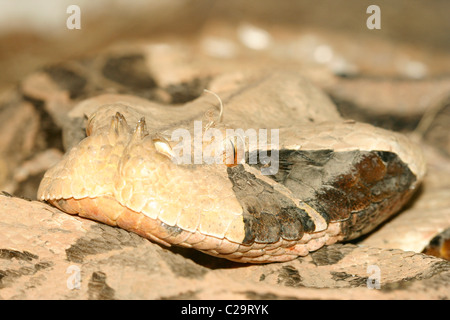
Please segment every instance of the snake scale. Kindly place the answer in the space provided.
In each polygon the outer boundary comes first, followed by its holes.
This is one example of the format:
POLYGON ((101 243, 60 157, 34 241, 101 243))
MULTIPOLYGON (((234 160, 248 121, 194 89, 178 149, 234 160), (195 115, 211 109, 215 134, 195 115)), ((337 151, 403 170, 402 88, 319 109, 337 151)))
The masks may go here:
MULTIPOLYGON (((174 130, 182 128, 192 133, 194 121, 218 119, 218 109, 211 95, 205 95, 184 104, 164 105, 131 95, 107 94, 93 97, 79 103, 72 113, 87 116, 86 128, 87 136, 73 146, 59 163, 47 171, 39 187, 38 199, 46 201, 66 212, 123 228, 165 245, 179 245, 238 262, 260 263, 290 260, 336 242, 354 239, 371 231, 398 211, 408 201, 423 179, 426 170, 422 151, 404 135, 361 123, 341 119, 332 103, 317 89, 293 72, 275 72, 257 76, 253 73, 219 77, 207 86, 222 98, 224 104, 223 119, 210 121, 213 127, 223 132, 228 128, 257 129, 279 129, 277 173, 269 175, 261 173, 266 164, 246 162, 255 150, 245 147, 243 159, 233 164, 176 164, 164 150, 172 150, 177 142, 169 139, 174 130), (241 105, 241 92, 251 92, 256 87, 262 94, 252 99, 250 104, 241 105), (304 102, 306 93, 314 97, 313 105, 304 102)), ((270 153, 276 151, 269 142, 264 151, 270 153)))

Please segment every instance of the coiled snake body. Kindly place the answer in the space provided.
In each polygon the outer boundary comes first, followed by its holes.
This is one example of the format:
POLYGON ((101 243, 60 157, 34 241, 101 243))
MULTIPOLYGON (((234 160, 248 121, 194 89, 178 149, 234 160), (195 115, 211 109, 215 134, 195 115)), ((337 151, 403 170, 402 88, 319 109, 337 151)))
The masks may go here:
MULTIPOLYGON (((222 126, 244 128, 279 128, 279 171, 272 175, 261 175, 262 163, 250 164, 244 161, 234 166, 219 164, 177 164, 159 151, 154 136, 167 136, 178 127, 190 129, 194 120, 202 119, 211 106, 204 96, 191 103, 173 108, 165 107, 129 96, 113 95, 101 96, 85 102, 83 106, 89 105, 88 136, 66 154, 62 161, 46 173, 38 192, 38 198, 49 202, 64 211, 121 227, 163 244, 189 247, 234 261, 255 263, 290 260, 326 245, 355 238, 372 230, 402 207, 422 180, 425 170, 422 152, 403 135, 360 123, 333 119, 329 121, 317 121, 301 110, 291 106, 288 114, 282 110, 262 106, 257 110, 232 102, 235 92, 219 92, 226 105, 222 126)), ((247 159, 253 150, 245 149, 247 159)), ((173 142, 165 141, 168 147, 173 147, 173 142)))

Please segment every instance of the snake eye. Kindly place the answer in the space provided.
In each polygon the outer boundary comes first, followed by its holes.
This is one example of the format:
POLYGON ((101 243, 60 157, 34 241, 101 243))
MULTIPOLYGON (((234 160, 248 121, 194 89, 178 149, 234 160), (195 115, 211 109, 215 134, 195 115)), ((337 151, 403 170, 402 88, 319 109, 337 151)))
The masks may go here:
POLYGON ((159 135, 157 135, 152 139, 154 144, 154 145, 157 152, 167 157, 172 160, 175 158, 175 154, 172 149, 172 148, 167 140, 163 137, 159 135))

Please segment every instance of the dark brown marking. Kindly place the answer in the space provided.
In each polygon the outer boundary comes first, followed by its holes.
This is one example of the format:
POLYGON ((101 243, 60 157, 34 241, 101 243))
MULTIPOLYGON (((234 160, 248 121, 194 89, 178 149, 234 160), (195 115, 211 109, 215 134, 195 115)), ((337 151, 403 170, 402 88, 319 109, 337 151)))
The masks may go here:
MULTIPOLYGON (((321 204, 324 209, 327 216, 329 217, 330 221, 334 221, 343 220, 348 218, 350 214, 349 207, 349 200, 344 192, 336 188, 326 185, 324 185, 316 192, 314 200, 321 204)), ((307 199, 305 202, 309 203, 307 199)))
POLYGON ((87 83, 87 80, 83 77, 79 75, 75 72, 65 67, 61 66, 51 66, 43 69, 52 79, 58 86, 64 90, 67 90, 70 94, 70 98, 73 99, 80 98, 78 97, 82 96, 87 83))
MULTIPOLYGON (((327 222, 334 221, 345 221, 343 233, 348 240, 371 230, 399 209, 412 193, 411 187, 416 178, 405 163, 400 160, 397 155, 391 152, 379 151, 355 151, 335 152, 328 150, 279 150, 279 172, 269 177, 291 190, 293 194, 316 210, 327 222)), ((260 169, 262 164, 251 165, 260 169)))
POLYGON ((196 78, 192 80, 184 83, 172 84, 164 89, 171 95, 172 99, 171 103, 175 104, 179 104, 188 102, 193 100, 199 97, 203 93, 203 89, 208 86, 209 78, 196 78))
POLYGON ((315 228, 314 222, 303 209, 298 208, 297 204, 284 195, 274 190, 272 186, 261 180, 251 173, 247 172, 242 165, 233 167, 228 167, 227 170, 229 178, 233 185, 233 190, 243 209, 243 214, 245 233, 243 243, 249 244, 254 242, 267 243, 272 243, 277 241, 281 238, 292 240, 300 240, 304 232, 312 232, 315 228))
POLYGON ((8 249, 0 249, 0 259, 6 259, 10 260, 16 258, 14 259, 25 261, 31 261, 34 259, 38 259, 39 257, 38 256, 26 251, 21 252, 21 251, 14 250, 8 249))
MULTIPOLYGON (((420 114, 418 115, 407 115, 403 114, 401 115, 393 113, 391 114, 381 113, 366 107, 361 107, 357 104, 346 97, 341 96, 337 93, 330 92, 330 97, 336 105, 340 114, 346 119, 352 119, 361 122, 369 123, 375 126, 394 131, 405 132, 413 131, 417 126, 421 118, 420 114)), ((345 80, 343 81, 360 81, 355 79, 345 80)), ((366 77, 363 81, 369 81, 366 77)), ((379 81, 379 79, 375 79, 372 81, 379 81)), ((399 81, 398 79, 393 81, 399 81)))
POLYGON ((299 271, 295 268, 291 266, 283 266, 280 271, 278 275, 277 283, 285 286, 294 287, 298 287, 302 286, 302 278, 300 275, 299 271))
POLYGON ((348 209, 350 212, 354 212, 361 211, 365 209, 370 205, 371 201, 371 197, 370 190, 360 182, 358 184, 354 185, 352 189, 348 194, 348 209))
POLYGON ((372 184, 383 179, 385 177, 387 169, 382 160, 376 153, 362 154, 360 161, 355 164, 356 171, 359 173, 361 181, 365 181, 366 184, 372 184))
POLYGON ((367 283, 368 277, 361 277, 346 273, 347 272, 332 272, 334 271, 330 272, 332 276, 332 280, 333 280, 340 283, 339 287, 362 287, 367 286, 367 283))
MULTIPOLYGON (((304 229, 302 224, 307 224, 310 220, 305 219, 304 221, 301 220, 295 208, 285 208, 277 214, 277 218, 281 221, 284 221, 281 225, 281 233, 284 239, 289 240, 295 240, 301 238, 304 229)), ((308 226, 308 229, 312 228, 314 226, 308 226)))
POLYGON ((144 89, 148 90, 156 87, 156 83, 147 71, 148 69, 145 64, 145 58, 141 55, 130 55, 115 57, 111 57, 108 59, 103 67, 102 72, 105 77, 124 86, 136 89, 144 89))
POLYGON ((44 261, 36 263, 37 264, 28 263, 28 261, 18 268, 12 269, 6 269, 0 270, 0 289, 7 287, 14 286, 14 282, 17 278, 36 275, 34 274, 44 269, 49 268, 53 266, 53 262, 44 262, 44 261))
POLYGON ((258 216, 254 216, 249 214, 244 213, 243 217, 246 231, 247 231, 248 229, 249 233, 246 232, 246 238, 248 237, 247 242, 248 240, 264 243, 273 243, 279 240, 281 231, 280 223, 276 216, 272 214, 264 212, 260 212, 258 216))
MULTIPOLYGON (((450 271, 450 262, 443 260, 438 260, 429 264, 425 272, 419 272, 414 275, 403 278, 398 281, 387 283, 381 283, 381 292, 391 292, 395 290, 406 290, 415 284, 417 280, 428 279, 433 277, 434 281, 432 282, 428 282, 427 290, 433 290, 433 287, 442 283, 448 284, 449 280, 448 271, 450 271)), ((448 297, 444 296, 441 298, 448 301, 448 297)))
POLYGON ((343 244, 336 244, 329 246, 325 246, 314 252, 311 252, 310 255, 313 261, 316 266, 324 266, 336 264, 347 255, 351 253, 356 247, 356 246, 349 244, 341 245, 343 244))
POLYGON ((114 300, 115 290, 110 287, 106 282, 106 278, 107 278, 105 273, 100 271, 96 271, 98 272, 93 272, 88 284, 88 296, 89 300, 114 300))
POLYGON ((75 243, 65 250, 67 261, 78 263, 83 263, 84 259, 88 256, 120 249, 124 247, 136 247, 138 242, 143 239, 134 234, 119 228, 116 228, 101 224, 98 224, 91 227, 91 228, 83 237, 78 239, 75 243))
MULTIPOLYGON (((403 204, 409 199, 412 194, 411 186, 417 179, 407 166, 394 153, 381 151, 373 151, 371 157, 372 158, 371 167, 366 164, 357 167, 361 170, 370 168, 375 173, 371 174, 364 173, 360 174, 360 183, 369 189, 371 202, 363 210, 355 210, 351 212, 352 216, 343 226, 346 239, 352 239, 370 231, 400 209, 403 204), (376 155, 380 160, 375 159, 376 155), (384 176, 380 178, 383 172, 384 176)), ((364 157, 362 161, 366 161, 368 157, 364 157)))

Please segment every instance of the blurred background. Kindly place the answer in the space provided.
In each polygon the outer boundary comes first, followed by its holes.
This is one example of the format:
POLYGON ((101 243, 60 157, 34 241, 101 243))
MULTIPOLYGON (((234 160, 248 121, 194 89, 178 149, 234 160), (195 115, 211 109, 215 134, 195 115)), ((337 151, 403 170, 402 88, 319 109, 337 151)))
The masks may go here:
POLYGON ((280 1, 264 0, 230 1, 206 0, 38 0, 0 0, 0 88, 16 83, 26 74, 43 65, 93 53, 116 41, 143 39, 159 40, 174 37, 195 41, 202 37, 211 54, 225 57, 236 54, 240 44, 254 51, 272 49, 282 59, 294 59, 305 58, 309 51, 319 63, 329 62, 338 54, 342 56, 331 67, 348 72, 364 72, 372 74, 388 74, 393 72, 399 75, 415 78, 448 74, 450 67, 448 55, 450 50, 450 2, 446 0, 379 0, 375 1, 355 0, 338 1, 334 0, 290 0, 280 1), (369 30, 366 26, 367 15, 366 10, 371 3, 381 7, 381 30, 369 30), (66 21, 70 14, 66 13, 67 7, 74 4, 81 8, 81 30, 67 30, 66 21), (258 38, 262 43, 252 44, 245 40, 245 35, 258 38), (375 59, 359 56, 364 47, 365 54, 379 54, 375 59))
POLYGON ((71 137, 67 128, 78 128, 68 117, 69 111, 81 100, 107 92, 133 94, 159 103, 176 105, 196 99, 216 76, 253 68, 274 70, 282 68, 299 72, 324 91, 336 105, 341 116, 404 132, 417 131, 446 156, 450 155, 448 128, 450 121, 450 0, 347 0, 343 1, 329 0, 227 0, 0 0, 0 168, 0 190, 33 198, 45 170, 60 158, 67 148, 62 137, 71 137), (377 5, 381 12, 381 29, 368 29, 366 22, 373 13, 366 13, 369 5, 377 5), (80 29, 68 29, 67 24, 74 12, 67 10, 73 4, 80 8, 80 29))

